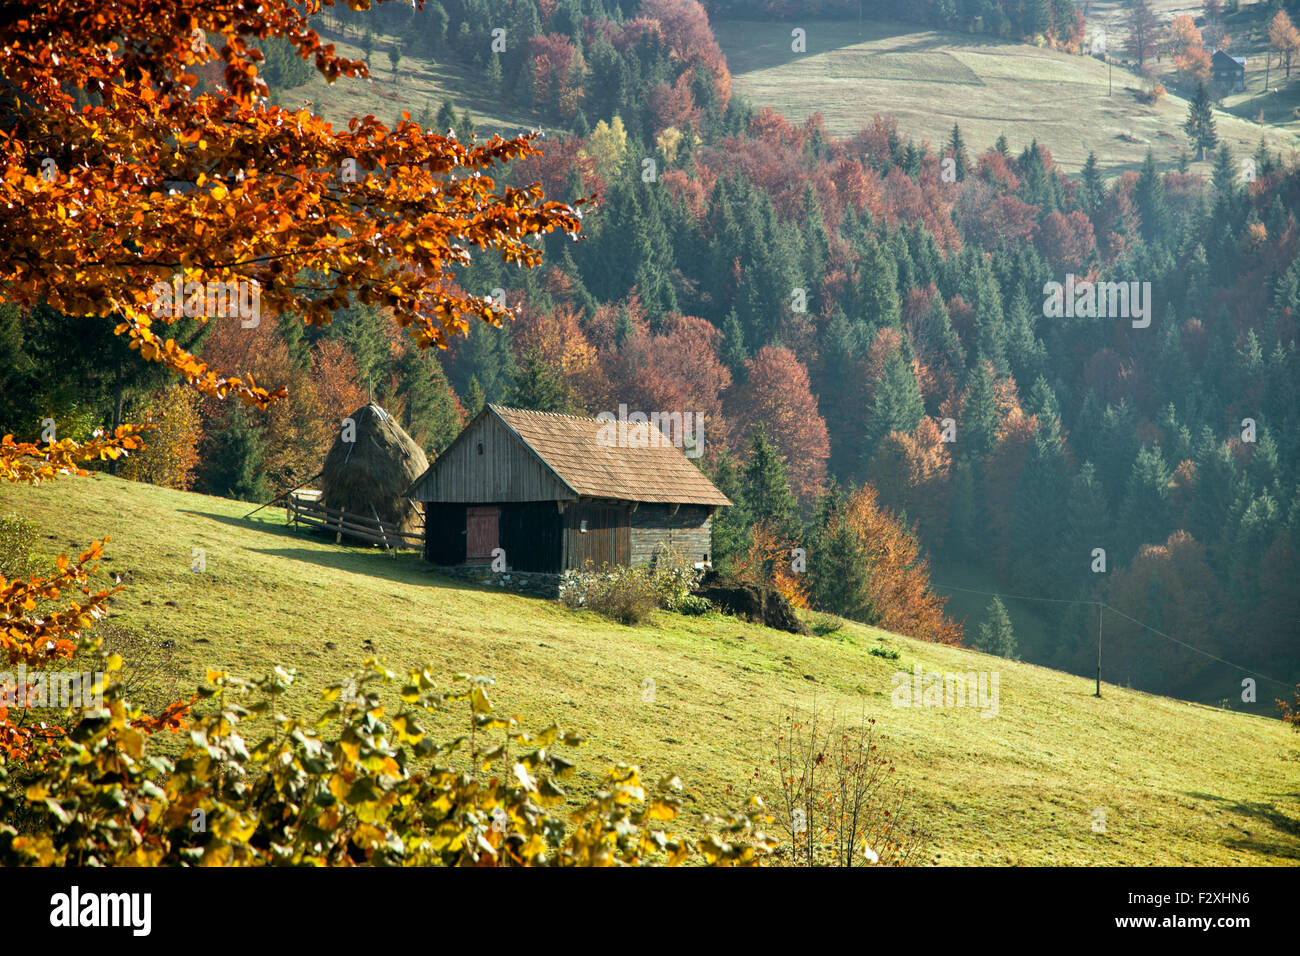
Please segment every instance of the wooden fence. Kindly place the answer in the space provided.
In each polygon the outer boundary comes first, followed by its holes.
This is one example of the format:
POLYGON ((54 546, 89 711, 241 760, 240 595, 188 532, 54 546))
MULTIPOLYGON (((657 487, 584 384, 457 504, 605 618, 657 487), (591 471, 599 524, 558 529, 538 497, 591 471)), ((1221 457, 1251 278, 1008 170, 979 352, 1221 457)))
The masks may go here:
POLYGON ((321 502, 321 491, 304 489, 290 493, 286 498, 286 516, 297 528, 301 525, 321 530, 335 532, 337 542, 345 536, 383 546, 391 550, 403 549, 423 549, 423 534, 419 532, 404 532, 395 524, 381 520, 376 513, 368 517, 324 506, 321 502))

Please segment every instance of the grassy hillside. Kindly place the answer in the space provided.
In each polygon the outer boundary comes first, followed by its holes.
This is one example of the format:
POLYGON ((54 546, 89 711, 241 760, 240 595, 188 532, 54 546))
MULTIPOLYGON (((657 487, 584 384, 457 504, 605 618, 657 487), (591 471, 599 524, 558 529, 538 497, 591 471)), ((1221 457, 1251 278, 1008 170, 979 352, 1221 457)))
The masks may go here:
MULTIPOLYGON (((1194 155, 1181 128, 1187 116, 1187 102, 1173 95, 1150 107, 1139 102, 1140 80, 1122 68, 1114 66, 1112 95, 1107 97, 1107 67, 1101 60, 975 36, 917 30, 909 26, 874 23, 849 22, 814 20, 798 24, 723 20, 712 25, 733 76, 733 89, 757 106, 772 105, 794 123, 821 111, 830 133, 849 136, 870 122, 874 113, 896 117, 902 134, 940 147, 956 122, 971 152, 983 152, 1003 133, 1016 153, 1036 138, 1067 172, 1077 173, 1092 150, 1109 176, 1139 167, 1149 147, 1161 164, 1172 165, 1183 148, 1194 155), (796 24, 807 31, 807 53, 791 53, 791 30, 796 24)), ((1266 129, 1222 111, 1215 116, 1218 133, 1239 157, 1254 152, 1262 133, 1272 149, 1290 153, 1300 142, 1291 130, 1266 129)))
MULTIPOLYGON (((377 34, 375 51, 370 60, 371 79, 341 76, 332 85, 314 70, 307 83, 281 93, 278 101, 287 108, 309 107, 339 128, 345 128, 351 118, 370 114, 391 126, 405 109, 415 121, 426 106, 435 115, 444 98, 451 97, 457 112, 468 111, 474 120, 478 134, 485 139, 495 132, 507 137, 533 128, 548 129, 546 125, 526 111, 503 107, 499 97, 489 94, 476 68, 448 61, 437 62, 408 53, 401 57, 395 76, 386 52, 395 38, 377 34)), ((328 33, 327 40, 334 44, 338 55, 359 60, 365 59, 364 53, 353 36, 344 41, 338 34, 328 33)))
POLYGON ((395 668, 429 661, 449 676, 460 670, 496 677, 498 707, 538 726, 551 718, 589 735, 571 797, 576 802, 611 761, 636 762, 652 774, 674 769, 696 799, 691 810, 719 810, 755 789, 754 770, 766 767, 773 728, 785 706, 812 704, 875 717, 933 838, 932 860, 949 864, 1293 864, 1300 860, 1300 739, 1278 722, 1105 686, 1099 701, 1087 679, 850 625, 830 637, 798 637, 720 617, 658 616, 651 627, 628 628, 548 602, 450 583, 424 571, 417 558, 344 547, 283 527, 283 511, 268 509, 248 521, 248 504, 165 490, 104 477, 62 480, 33 489, 0 487, 0 514, 15 511, 36 521, 47 557, 110 533, 107 568, 130 576, 113 618, 176 641, 179 664, 196 677, 209 665, 256 677, 277 662, 297 669, 302 685, 287 707, 300 711, 321 688, 375 651, 395 668), (999 715, 989 720, 973 709, 891 708, 891 675, 919 663, 927 670, 1000 672, 999 715), (190 571, 194 548, 205 551, 206 572, 190 571), (1096 808, 1106 810, 1106 833, 1090 828, 1096 808), (868 654, 873 647, 897 650, 897 661, 868 654), (655 680, 655 700, 643 701, 642 681, 655 680))

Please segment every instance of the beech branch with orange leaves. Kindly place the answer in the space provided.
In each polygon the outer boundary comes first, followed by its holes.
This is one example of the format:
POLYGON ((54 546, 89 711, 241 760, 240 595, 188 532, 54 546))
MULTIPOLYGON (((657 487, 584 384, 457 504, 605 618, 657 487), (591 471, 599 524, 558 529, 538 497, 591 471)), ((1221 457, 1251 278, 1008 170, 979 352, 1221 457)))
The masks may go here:
MULTIPOLYGON (((160 362, 202 393, 265 408, 286 391, 267 391, 250 376, 210 367, 165 333, 175 318, 220 319, 203 308, 191 312, 190 285, 257 288, 259 307, 322 325, 353 298, 387 307, 420 347, 444 347, 450 335, 465 333, 472 317, 497 325, 510 314, 491 299, 461 293, 448 280, 477 250, 493 250, 506 262, 532 268, 542 260, 537 238, 558 229, 576 238, 582 216, 576 207, 546 200, 539 185, 499 189, 489 174, 498 165, 536 153, 533 135, 465 144, 424 130, 406 118, 391 130, 369 115, 340 130, 306 111, 294 112, 269 104, 256 40, 283 37, 327 79, 368 75, 365 64, 340 57, 307 24, 323 0, 64 0, 9 0, 0 11, 0 298, 30 308, 44 301, 76 321, 110 321, 144 360, 160 362), (159 309, 159 286, 177 288, 186 293, 186 309, 159 309), (79 106, 72 90, 85 90, 90 102, 79 106), (198 72, 220 77, 204 89, 198 72)), ((84 565, 102 554, 98 543, 74 565, 61 556, 57 575, 23 581, 0 580, 0 652, 31 665, 71 654, 75 640, 103 614, 112 589, 90 595, 84 565), (41 605, 76 583, 89 599, 49 613, 41 605)), ((119 457, 140 447, 141 426, 126 425, 83 442, 18 443, 9 435, 0 442, 0 480, 33 484, 63 475, 85 475, 81 463, 119 457)), ((0 756, 30 753, 31 734, 0 713, 0 756)), ((145 729, 176 728, 188 705, 179 702, 145 723, 145 729)), ((348 0, 353 9, 370 8, 369 0, 348 0)))
POLYGON ((404 121, 391 130, 369 115, 340 130, 306 111, 292 112, 267 103, 255 39, 283 36, 327 78, 368 75, 364 64, 339 57, 306 24, 321 0, 294 6, 282 0, 250 5, 238 0, 15 0, 0 21, 0 71, 15 119, 0 129, 5 158, 0 186, 0 295, 28 306, 42 300, 72 316, 115 317, 115 327, 146 360, 161 361, 207 395, 233 395, 262 408, 277 397, 251 380, 210 368, 160 331, 176 314, 157 314, 156 283, 256 283, 262 307, 324 325, 354 295, 363 302, 386 306, 420 346, 442 346, 475 316, 496 325, 509 313, 489 299, 451 290, 448 271, 469 261, 472 249, 495 249, 506 262, 535 267, 542 254, 533 237, 559 229, 577 238, 581 213, 567 205, 545 200, 539 185, 498 190, 488 172, 497 165, 535 153, 533 135, 466 145, 404 121), (195 70, 214 60, 224 64, 223 81, 213 92, 200 92, 195 70), (86 89, 94 102, 77 109, 69 89, 86 89))

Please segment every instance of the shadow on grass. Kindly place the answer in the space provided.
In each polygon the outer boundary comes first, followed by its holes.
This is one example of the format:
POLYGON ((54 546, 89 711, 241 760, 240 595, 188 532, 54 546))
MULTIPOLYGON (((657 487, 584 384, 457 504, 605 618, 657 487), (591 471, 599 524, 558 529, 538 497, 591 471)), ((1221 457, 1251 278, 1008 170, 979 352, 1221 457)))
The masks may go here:
POLYGON ((311 542, 321 545, 322 549, 305 548, 248 548, 253 553, 289 559, 406 584, 485 593, 505 593, 542 600, 547 600, 540 596, 494 587, 437 574, 415 551, 387 552, 376 546, 349 543, 335 544, 333 533, 321 533, 284 524, 276 520, 261 520, 185 509, 186 514, 253 531, 260 531, 288 541, 311 542))
MULTIPOLYGON (((744 17, 716 21, 713 26, 733 76, 785 65, 794 61, 870 43, 902 40, 894 45, 863 52, 869 55, 908 53, 947 53, 953 50, 969 50, 978 52, 983 48, 1003 48, 1016 45, 1006 39, 979 34, 954 33, 911 24, 864 19, 860 29, 857 19, 813 18, 807 21, 762 21, 744 17), (796 53, 791 49, 793 29, 799 25, 806 29, 807 53, 796 53)), ((1025 56, 1036 51, 1032 48, 1026 48, 1025 56)))
MULTIPOLYGON (((1300 861, 1300 817, 1290 816, 1280 811, 1271 803, 1237 801, 1210 794, 1198 792, 1186 792, 1187 796, 1213 803, 1219 810, 1245 819, 1237 825, 1247 836, 1225 841, 1225 845, 1246 849, 1272 857, 1300 861), (1257 835, 1251 831, 1253 827, 1269 827, 1272 832, 1257 835)), ((1296 793, 1281 796, 1297 797, 1296 793)))

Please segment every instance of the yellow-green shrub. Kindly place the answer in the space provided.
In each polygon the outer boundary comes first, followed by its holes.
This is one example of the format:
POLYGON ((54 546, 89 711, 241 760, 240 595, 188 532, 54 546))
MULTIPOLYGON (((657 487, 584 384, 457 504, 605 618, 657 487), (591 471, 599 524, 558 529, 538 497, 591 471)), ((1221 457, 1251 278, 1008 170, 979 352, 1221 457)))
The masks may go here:
MULTIPOLYGON (((124 701, 120 682, 110 677, 103 710, 87 712, 66 738, 51 744, 46 761, 0 768, 0 820, 21 820, 22 829, 0 822, 0 865, 654 865, 696 860, 711 865, 758 865, 775 844, 757 828, 768 819, 758 797, 727 819, 705 819, 712 833, 701 840, 678 839, 662 828, 679 814, 681 783, 674 776, 645 787, 636 767, 620 765, 610 771, 597 795, 566 821, 553 810, 566 800, 560 783, 574 768, 564 755, 582 739, 554 725, 532 733, 496 712, 487 695, 491 680, 460 675, 457 690, 439 694, 427 668, 399 677, 371 660, 363 672, 326 690, 320 715, 308 721, 279 714, 276 704, 293 681, 293 673, 278 668, 260 681, 248 682, 211 670, 193 714, 182 727, 189 741, 176 760, 151 752, 150 736, 132 723, 143 715, 124 701), (456 704, 467 708, 469 734, 438 744, 420 727, 427 714, 456 704), (268 715, 273 730, 253 745, 239 733, 252 715, 268 715), (399 683, 400 706, 390 715, 380 702, 380 687, 399 683)), ((110 658, 107 666, 115 673, 121 659, 110 658)))

